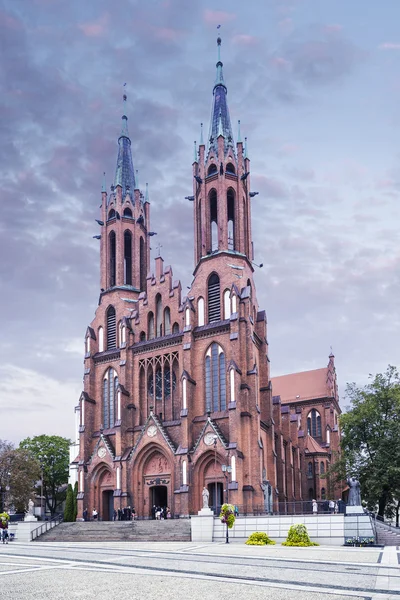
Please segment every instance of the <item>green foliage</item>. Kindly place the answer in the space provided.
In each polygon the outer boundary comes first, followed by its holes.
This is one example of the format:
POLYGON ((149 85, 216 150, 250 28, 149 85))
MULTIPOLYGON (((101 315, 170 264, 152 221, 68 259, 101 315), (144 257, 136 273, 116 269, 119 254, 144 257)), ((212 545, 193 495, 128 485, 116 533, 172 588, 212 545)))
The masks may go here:
POLYGON ((0 485, 2 492, 0 496, 1 510, 7 509, 13 506, 17 512, 23 512, 26 508, 30 497, 34 495, 34 488, 37 481, 40 477, 40 470, 38 462, 25 450, 19 448, 15 449, 12 443, 0 440, 0 485))
POLYGON ((56 512, 57 507, 62 503, 65 498, 65 486, 68 481, 69 459, 69 450, 70 440, 59 436, 40 435, 32 438, 27 438, 20 443, 20 449, 24 449, 34 458, 38 461, 43 474, 43 491, 46 503, 52 515, 56 512))
POLYGON ((250 545, 256 545, 260 546, 267 545, 274 545, 276 542, 271 539, 265 532, 253 532, 249 537, 245 544, 250 545))
POLYGON ((227 524, 227 525, 230 530, 233 526, 235 522, 234 507, 232 504, 226 504, 226 503, 222 505, 221 510, 219 517, 222 523, 227 524))
POLYGON ((76 521, 77 513, 77 503, 78 487, 78 483, 76 480, 74 487, 73 493, 74 503, 74 521, 76 521))
POLYGON ((379 514, 389 516, 395 511, 396 501, 400 496, 400 377, 396 368, 389 365, 385 373, 374 376, 370 375, 371 382, 363 387, 357 387, 355 383, 347 384, 346 397, 352 402, 347 412, 340 417, 340 424, 342 432, 341 449, 341 457, 330 471, 337 481, 351 475, 356 476, 360 481, 362 498, 370 510, 376 510, 377 505, 379 514))
POLYGON ((10 520, 10 516, 7 512, 4 512, 0 513, 0 520, 4 522, 8 522, 10 520))
POLYGON ((74 493, 71 484, 69 484, 67 490, 65 506, 64 513, 64 521, 67 522, 71 522, 75 521, 74 493))
POLYGON ((295 546, 299 547, 314 546, 320 545, 311 541, 306 527, 304 524, 298 524, 296 525, 292 525, 289 530, 286 541, 281 544, 287 546, 295 546))

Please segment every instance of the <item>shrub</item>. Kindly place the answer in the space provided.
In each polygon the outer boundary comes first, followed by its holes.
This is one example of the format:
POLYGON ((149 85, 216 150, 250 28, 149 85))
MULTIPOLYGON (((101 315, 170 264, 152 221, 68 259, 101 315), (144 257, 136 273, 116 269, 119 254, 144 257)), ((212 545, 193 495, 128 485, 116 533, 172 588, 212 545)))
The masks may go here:
POLYGON ((299 547, 314 546, 320 545, 311 541, 307 531, 306 525, 300 524, 296 525, 292 525, 289 530, 286 541, 281 544, 287 546, 295 546, 299 547))
POLYGON ((227 524, 227 525, 230 530, 233 526, 235 521, 234 509, 234 506, 226 503, 222 505, 221 510, 219 517, 222 523, 227 524))
POLYGON ((253 532, 249 537, 245 544, 250 545, 257 545, 261 546, 266 545, 274 545, 275 543, 266 533, 262 532, 253 532))

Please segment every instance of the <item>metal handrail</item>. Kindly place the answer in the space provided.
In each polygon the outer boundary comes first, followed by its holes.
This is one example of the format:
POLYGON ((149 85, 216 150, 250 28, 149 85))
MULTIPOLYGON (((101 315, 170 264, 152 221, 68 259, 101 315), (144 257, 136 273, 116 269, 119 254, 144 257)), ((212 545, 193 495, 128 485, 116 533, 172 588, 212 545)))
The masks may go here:
POLYGON ((49 530, 60 524, 63 520, 63 515, 59 515, 57 516, 52 518, 39 524, 36 528, 31 531, 31 539, 33 542, 33 540, 49 530), (38 533, 38 530, 40 530, 40 533, 38 533))

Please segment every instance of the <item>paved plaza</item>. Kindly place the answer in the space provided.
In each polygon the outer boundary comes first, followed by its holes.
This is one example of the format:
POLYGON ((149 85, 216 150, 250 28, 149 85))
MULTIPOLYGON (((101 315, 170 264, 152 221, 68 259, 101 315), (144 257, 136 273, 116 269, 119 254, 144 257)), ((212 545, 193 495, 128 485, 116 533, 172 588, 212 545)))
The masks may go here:
POLYGON ((241 543, 222 544, 166 543, 37 543, 24 544, 16 542, 0 547, 0 598, 20 600, 31 599, 83 599, 111 597, 125 599, 159 599, 166 600, 180 598, 230 600, 240 598, 285 600, 291 598, 302 600, 343 599, 400 600, 400 576, 399 553, 397 547, 375 548, 339 548, 335 547, 287 548, 279 545, 270 547, 249 547, 241 543))

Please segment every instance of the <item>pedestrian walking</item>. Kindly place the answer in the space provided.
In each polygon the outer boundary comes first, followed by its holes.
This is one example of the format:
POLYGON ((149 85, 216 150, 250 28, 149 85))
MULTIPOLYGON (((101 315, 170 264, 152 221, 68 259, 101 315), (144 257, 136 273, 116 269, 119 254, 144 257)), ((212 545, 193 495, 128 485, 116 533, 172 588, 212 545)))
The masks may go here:
POLYGON ((316 500, 314 498, 312 501, 312 511, 315 516, 318 512, 318 505, 316 500))

